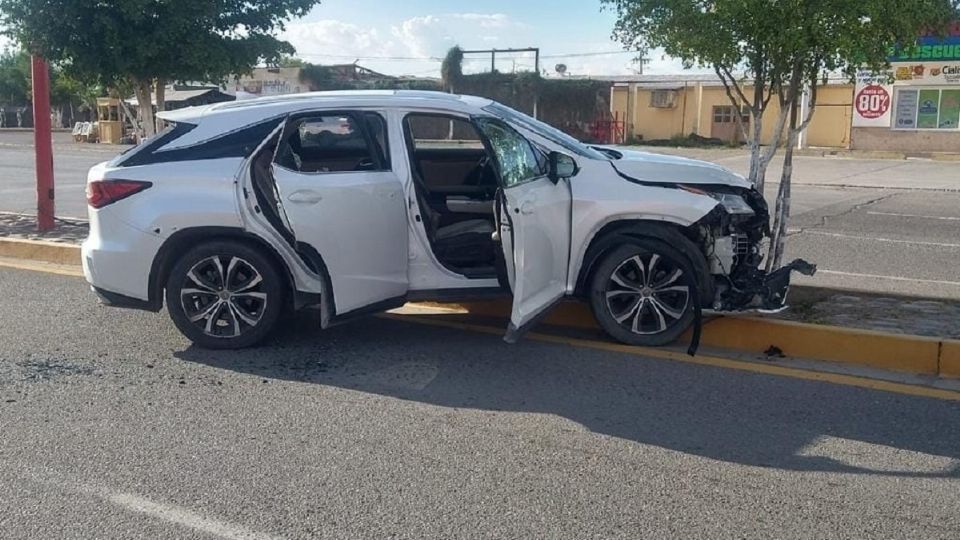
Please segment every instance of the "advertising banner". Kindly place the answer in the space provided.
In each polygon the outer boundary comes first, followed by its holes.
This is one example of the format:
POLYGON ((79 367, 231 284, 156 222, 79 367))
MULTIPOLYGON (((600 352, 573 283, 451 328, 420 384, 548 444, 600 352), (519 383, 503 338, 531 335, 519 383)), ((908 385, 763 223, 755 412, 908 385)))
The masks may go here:
POLYGON ((889 73, 874 74, 868 71, 862 71, 857 77, 853 106, 853 127, 891 127, 893 86, 889 83, 891 78, 889 73))

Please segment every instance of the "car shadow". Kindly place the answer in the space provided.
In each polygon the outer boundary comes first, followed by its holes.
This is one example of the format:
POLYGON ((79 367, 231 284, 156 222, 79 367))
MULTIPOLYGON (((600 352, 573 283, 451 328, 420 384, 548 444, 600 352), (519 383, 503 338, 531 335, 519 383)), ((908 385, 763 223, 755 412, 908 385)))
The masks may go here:
POLYGON ((796 471, 817 471, 927 478, 960 478, 960 403, 902 395, 854 387, 746 372, 527 340, 507 346, 496 336, 376 317, 322 332, 316 315, 308 312, 292 320, 264 347, 241 351, 212 351, 191 347, 175 355, 182 360, 263 378, 333 386, 450 408, 550 414, 573 421, 598 434, 737 464, 796 471), (904 451, 925 454, 924 460, 904 460, 904 451), (924 470, 910 469, 910 463, 935 463, 924 470))

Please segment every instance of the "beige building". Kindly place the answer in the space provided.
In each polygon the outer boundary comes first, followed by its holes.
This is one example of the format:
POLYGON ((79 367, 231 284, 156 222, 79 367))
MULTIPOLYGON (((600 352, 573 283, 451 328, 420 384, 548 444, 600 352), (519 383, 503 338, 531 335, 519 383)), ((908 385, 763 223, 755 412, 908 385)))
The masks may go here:
MULTIPOLYGON (((639 76, 634 80, 615 81, 611 91, 611 113, 625 122, 626 136, 644 140, 669 139, 673 137, 692 134, 732 141, 741 139, 736 122, 736 112, 718 78, 714 76, 687 75, 683 76, 639 76)), ((803 138, 804 146, 849 148, 851 137, 851 122, 854 85, 839 80, 831 82, 819 90, 817 112, 803 138)), ((772 103, 765 116, 762 134, 764 142, 771 139, 779 113, 777 103, 772 103)), ((748 86, 746 91, 749 96, 753 88, 748 86)))

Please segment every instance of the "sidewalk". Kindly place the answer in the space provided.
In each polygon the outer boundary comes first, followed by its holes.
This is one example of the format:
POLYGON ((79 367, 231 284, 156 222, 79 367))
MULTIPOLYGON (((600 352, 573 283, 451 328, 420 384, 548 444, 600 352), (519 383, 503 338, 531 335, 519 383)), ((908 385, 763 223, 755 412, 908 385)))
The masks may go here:
MULTIPOLYGON (((829 149, 804 151, 795 158, 793 185, 802 186, 837 187, 960 192, 960 175, 957 171, 957 163, 960 159, 960 154, 943 155, 938 159, 905 158, 903 154, 889 153, 871 153, 829 149)), ((648 152, 679 156, 708 161, 719 164, 745 176, 749 170, 749 151, 741 148, 687 148, 638 146, 629 148, 648 152)), ((783 161, 782 149, 769 165, 767 179, 768 184, 778 183, 783 161)))

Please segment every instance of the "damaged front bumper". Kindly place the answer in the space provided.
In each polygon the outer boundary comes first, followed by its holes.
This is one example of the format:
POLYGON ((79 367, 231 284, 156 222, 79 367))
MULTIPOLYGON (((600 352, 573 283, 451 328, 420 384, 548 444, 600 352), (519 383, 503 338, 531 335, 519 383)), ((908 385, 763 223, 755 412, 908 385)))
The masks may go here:
POLYGON ((802 259, 798 259, 783 267, 770 273, 760 270, 752 271, 749 276, 741 276, 735 281, 731 280, 726 286, 721 284, 718 289, 714 306, 715 311, 733 312, 758 310, 768 312, 776 312, 785 309, 793 271, 808 276, 814 276, 817 270, 817 266, 802 259))

